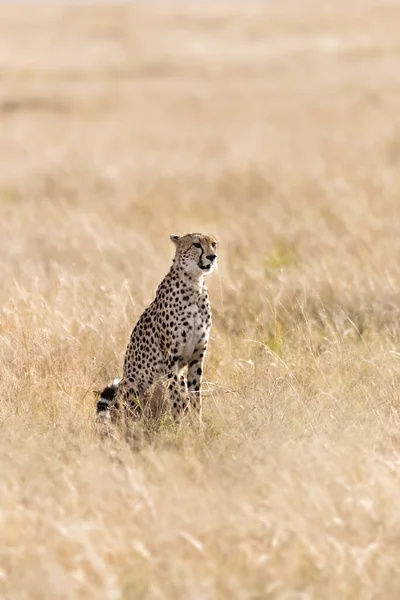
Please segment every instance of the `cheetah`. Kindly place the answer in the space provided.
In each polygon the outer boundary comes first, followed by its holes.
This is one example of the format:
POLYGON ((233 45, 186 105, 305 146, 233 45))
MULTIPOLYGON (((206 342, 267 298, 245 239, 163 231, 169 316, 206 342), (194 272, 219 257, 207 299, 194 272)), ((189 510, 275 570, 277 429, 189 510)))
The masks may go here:
POLYGON ((201 384, 203 368, 211 327, 211 311, 204 275, 211 272, 217 261, 217 241, 213 236, 195 233, 180 236, 171 234, 170 238, 175 246, 175 255, 170 270, 158 287, 155 298, 148 308, 142 314, 132 332, 125 356, 122 380, 116 380, 104 389, 97 404, 97 418, 115 418, 120 412, 120 407, 134 417, 141 413, 146 401, 145 394, 152 385, 163 378, 167 379, 172 419, 177 422, 186 411, 193 412, 201 422, 202 412, 201 384))

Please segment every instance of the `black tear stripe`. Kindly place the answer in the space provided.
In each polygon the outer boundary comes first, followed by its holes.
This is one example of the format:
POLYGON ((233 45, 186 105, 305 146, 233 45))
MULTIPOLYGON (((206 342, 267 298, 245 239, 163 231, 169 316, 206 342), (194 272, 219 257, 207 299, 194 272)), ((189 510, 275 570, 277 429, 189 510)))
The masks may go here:
POLYGON ((199 262, 202 266, 203 262, 202 264, 202 258, 204 254, 204 250, 202 244, 201 247, 201 254, 199 260, 199 262))

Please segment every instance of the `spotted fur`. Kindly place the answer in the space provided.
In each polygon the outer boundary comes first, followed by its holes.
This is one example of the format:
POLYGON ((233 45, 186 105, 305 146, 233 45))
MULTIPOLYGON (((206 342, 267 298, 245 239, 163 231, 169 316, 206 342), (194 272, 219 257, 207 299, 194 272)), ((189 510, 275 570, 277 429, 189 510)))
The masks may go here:
POLYGON ((211 272, 217 258, 216 253, 217 243, 214 237, 197 233, 180 236, 173 235, 169 237, 176 247, 175 256, 170 270, 158 288, 155 299, 143 313, 133 330, 126 352, 122 380, 116 380, 103 390, 97 406, 98 415, 112 418, 123 410, 135 416, 141 413, 146 401, 146 392, 153 384, 163 378, 167 379, 171 406, 172 417, 177 420, 189 409, 201 418, 202 407, 201 386, 204 359, 206 354, 211 326, 211 311, 204 275, 211 272))

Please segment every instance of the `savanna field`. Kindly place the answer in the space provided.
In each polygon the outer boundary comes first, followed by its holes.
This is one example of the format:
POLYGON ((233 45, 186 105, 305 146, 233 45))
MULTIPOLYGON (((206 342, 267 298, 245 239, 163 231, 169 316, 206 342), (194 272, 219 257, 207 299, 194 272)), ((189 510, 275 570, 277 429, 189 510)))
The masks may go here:
POLYGON ((352 0, 333 3, 283 0, 266 3, 43 5, 0 6, 0 597, 5 599, 206 600, 396 599, 400 596, 400 4, 352 0), (97 391, 120 373, 131 329, 169 268, 174 251, 169 233, 210 232, 219 239, 219 270, 208 278, 214 325, 205 367, 203 432, 164 419, 136 424, 131 435, 100 439, 94 421, 97 391))

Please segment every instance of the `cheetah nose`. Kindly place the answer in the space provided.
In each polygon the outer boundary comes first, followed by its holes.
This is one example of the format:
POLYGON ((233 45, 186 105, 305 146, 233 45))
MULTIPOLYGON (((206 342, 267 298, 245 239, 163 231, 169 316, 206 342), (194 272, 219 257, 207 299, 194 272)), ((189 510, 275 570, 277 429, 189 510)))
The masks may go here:
POLYGON ((207 255, 206 258, 212 262, 215 260, 216 256, 215 254, 209 254, 211 255, 207 255))

